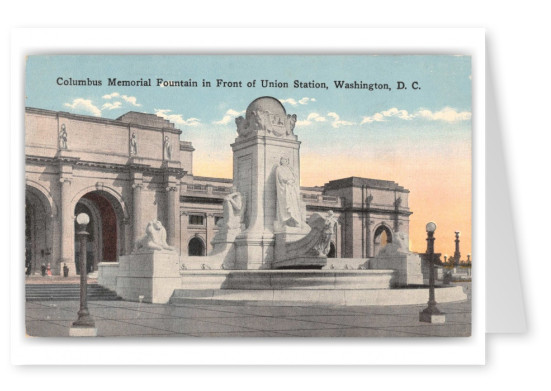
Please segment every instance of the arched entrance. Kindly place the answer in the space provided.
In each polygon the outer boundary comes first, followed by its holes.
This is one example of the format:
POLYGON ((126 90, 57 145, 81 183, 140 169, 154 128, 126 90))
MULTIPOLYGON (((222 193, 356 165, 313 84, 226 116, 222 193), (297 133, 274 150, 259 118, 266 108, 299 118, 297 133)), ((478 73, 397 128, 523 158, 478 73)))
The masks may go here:
POLYGON ((205 256, 205 247, 204 243, 202 239, 198 237, 194 237, 189 241, 188 248, 188 255, 191 256, 205 256))
MULTIPOLYGON (((99 262, 116 262, 122 248, 122 241, 123 237, 122 228, 122 212, 118 206, 117 201, 108 193, 101 191, 93 191, 83 195, 76 204, 74 214, 76 216, 81 213, 86 213, 90 218, 90 222, 87 228, 89 234, 87 245, 87 272, 97 271, 99 262)), ((80 267, 79 259, 80 249, 78 239, 75 234, 75 266, 78 274, 80 267)), ((79 230, 75 221, 75 233, 79 230)))
POLYGON ((51 214, 48 202, 42 194, 37 190, 27 185, 25 196, 25 274, 29 275, 34 274, 40 274, 40 268, 43 263, 46 266, 52 263, 51 254, 52 256, 52 223, 51 214))
POLYGON ((31 186, 27 185, 25 196, 25 256, 24 265, 26 275, 36 274, 40 274, 42 263, 46 266, 50 265, 52 269, 55 269, 53 254, 53 221, 52 208, 48 199, 40 190, 31 186))
POLYGON ((374 238, 374 255, 376 256, 382 248, 386 246, 387 244, 392 242, 392 232, 388 227, 384 225, 380 225, 375 231, 374 238))

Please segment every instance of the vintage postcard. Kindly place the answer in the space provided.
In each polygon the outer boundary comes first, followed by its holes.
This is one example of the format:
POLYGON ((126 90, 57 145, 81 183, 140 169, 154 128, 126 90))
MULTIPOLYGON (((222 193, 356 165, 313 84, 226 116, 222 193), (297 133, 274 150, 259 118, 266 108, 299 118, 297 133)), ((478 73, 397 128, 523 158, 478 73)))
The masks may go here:
POLYGON ((26 59, 24 124, 25 138, 25 259, 20 272, 25 274, 25 333, 33 337, 167 337, 470 337, 472 333, 471 287, 472 243, 472 57, 467 55, 32 55, 26 59))

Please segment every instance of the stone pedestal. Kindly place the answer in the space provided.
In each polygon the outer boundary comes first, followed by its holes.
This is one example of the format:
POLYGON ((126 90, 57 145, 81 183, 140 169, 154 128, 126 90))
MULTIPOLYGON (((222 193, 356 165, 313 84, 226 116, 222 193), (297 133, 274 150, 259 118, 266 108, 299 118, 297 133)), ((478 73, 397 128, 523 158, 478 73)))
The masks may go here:
POLYGON ((419 321, 422 322, 428 323, 441 324, 445 323, 445 314, 432 314, 425 312, 420 312, 419 321))
POLYGON ((251 269, 255 270, 262 269, 271 269, 274 256, 275 237, 273 233, 259 234, 255 234, 251 232, 245 232, 236 238, 235 243, 234 241, 236 254, 235 269, 251 269))
POLYGON ((421 259, 417 254, 409 253, 394 253, 392 254, 378 256, 370 261, 369 265, 370 269, 377 270, 387 270, 389 269, 397 271, 396 276, 395 284, 399 286, 412 285, 423 285, 423 275, 421 265, 421 259))
POLYGON ((179 257, 175 251, 153 251, 133 254, 120 257, 119 268, 116 285, 117 294, 125 300, 134 301, 141 301, 151 303, 167 303, 172 295, 175 289, 180 288, 179 257))
POLYGON ((223 269, 236 269, 236 250, 234 244, 236 236, 240 233, 239 229, 221 229, 214 238, 212 242, 213 250, 209 257, 216 257, 220 258, 223 269))
POLYGON ((98 284, 103 286, 111 290, 116 291, 117 285, 117 278, 119 271, 119 262, 103 262, 98 264, 98 273, 97 280, 98 284))
POLYGON ((423 274, 422 261, 420 256, 409 251, 408 239, 406 234, 402 232, 398 232, 394 235, 392 243, 387 244, 384 248, 380 250, 376 257, 369 261, 369 269, 381 270, 391 269, 397 271, 395 285, 401 286, 410 285, 423 285, 423 274))
POLYGON ((95 328, 81 327, 71 327, 69 330, 69 336, 74 337, 96 337, 97 335, 97 329, 95 328))

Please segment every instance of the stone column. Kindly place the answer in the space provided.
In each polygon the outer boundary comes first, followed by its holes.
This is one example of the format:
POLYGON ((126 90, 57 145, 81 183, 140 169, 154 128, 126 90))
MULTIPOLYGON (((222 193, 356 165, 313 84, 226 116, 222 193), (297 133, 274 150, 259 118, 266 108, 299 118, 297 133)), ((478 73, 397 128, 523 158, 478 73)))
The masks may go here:
POLYGON ((371 215, 368 211, 367 215, 366 234, 366 257, 373 257, 374 255, 372 233, 371 227, 373 223, 371 219, 371 215))
POLYGON ((143 209, 142 200, 142 190, 143 184, 140 177, 140 180, 135 179, 132 185, 133 191, 133 214, 132 218, 133 240, 133 246, 135 246, 136 242, 141 235, 144 229, 142 221, 142 207, 143 209))
POLYGON ((214 237, 214 229, 215 225, 214 220, 214 214, 210 213, 208 213, 206 219, 206 239, 205 237, 206 242, 205 247, 206 245, 206 254, 210 254, 212 250, 212 246, 211 242, 214 237))
POLYGON ((59 264, 59 258, 57 258, 53 247, 52 246, 55 229, 55 221, 53 213, 46 216, 47 225, 46 223, 46 233, 45 231, 46 244, 45 253, 49 263, 51 261, 52 274, 57 275, 62 274, 62 265, 59 264))
POLYGON ((177 242, 178 235, 177 234, 177 216, 179 216, 178 199, 178 190, 177 186, 170 185, 166 188, 167 194, 167 242, 169 245, 178 247, 180 245, 177 242))
POLYGON ((402 198, 398 196, 397 198, 396 193, 395 191, 395 197, 394 206, 395 210, 394 211, 394 233, 398 233, 399 231, 399 223, 400 209, 402 202, 402 198))
POLYGON ((342 257, 342 220, 340 217, 336 229, 336 235, 335 239, 336 251, 336 257, 338 258, 342 257))
POLYGON ((73 251, 74 247, 74 212, 71 208, 70 190, 71 182, 71 178, 62 176, 60 179, 60 194, 61 216, 60 214, 61 235, 61 239, 60 243, 61 247, 61 252, 60 262, 61 269, 65 263, 69 269, 69 276, 74 276, 76 273, 74 261, 74 255, 73 251))
POLYGON ((180 236, 179 241, 180 255, 188 255, 188 244, 187 246, 189 239, 188 234, 185 235, 183 234, 188 232, 188 221, 189 217, 187 212, 183 211, 180 211, 180 236))

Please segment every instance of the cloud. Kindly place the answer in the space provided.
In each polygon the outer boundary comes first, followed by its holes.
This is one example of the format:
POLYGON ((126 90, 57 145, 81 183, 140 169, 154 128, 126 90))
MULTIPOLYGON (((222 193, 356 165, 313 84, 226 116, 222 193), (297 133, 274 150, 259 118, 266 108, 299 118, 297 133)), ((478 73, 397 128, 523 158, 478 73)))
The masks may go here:
POLYGON ((156 115, 161 117, 177 125, 186 126, 196 126, 200 125, 200 119, 192 117, 185 120, 181 114, 167 114, 173 110, 165 109, 154 109, 156 115))
POLYGON ((101 110, 111 110, 120 108, 122 105, 123 104, 119 101, 117 101, 112 103, 108 102, 104 103, 101 108, 101 110))
POLYGON ((355 125, 355 123, 349 121, 341 120, 339 115, 334 112, 329 112, 325 117, 315 112, 313 112, 308 115, 306 119, 297 121, 297 126, 308 126, 316 122, 326 122, 330 121, 331 127, 338 128, 342 126, 346 126, 355 125), (329 119, 326 117, 330 117, 329 119))
POLYGON ((314 122, 326 122, 327 120, 326 118, 317 113, 313 112, 309 114, 305 120, 298 120, 296 124, 298 125, 296 126, 308 126, 312 124, 314 122))
POLYGON ((298 103, 295 99, 291 98, 286 98, 288 99, 280 99, 280 102, 283 104, 287 103, 293 105, 291 106, 296 106, 298 103))
POLYGON ((322 116, 317 113, 313 112, 308 115, 307 120, 318 122, 326 122, 327 120, 326 118, 322 116))
POLYGON ((310 125, 314 122, 325 122, 327 121, 326 117, 322 116, 316 112, 312 112, 307 116, 306 120, 301 120, 297 121, 297 126, 306 126, 310 125))
POLYGON ((132 96, 122 95, 121 98, 127 102, 133 105, 138 107, 143 105, 137 103, 137 98, 132 96))
POLYGON ((90 99, 77 98, 71 103, 64 103, 64 106, 68 107, 75 111, 79 112, 90 113, 95 116, 101 117, 101 109, 94 105, 90 99))
POLYGON ((370 116, 366 116, 362 117, 362 120, 360 124, 370 123, 375 122, 382 122, 387 120, 385 119, 392 117, 396 117, 405 120, 409 120, 415 117, 409 113, 405 110, 400 110, 394 107, 374 114, 370 116))
POLYGON ((119 97, 121 95, 117 92, 112 92, 114 93, 103 95, 102 98, 105 99, 110 99, 115 97, 119 97))
POLYGON ((356 124, 353 122, 342 120, 341 120, 339 115, 337 113, 333 112, 330 112, 326 115, 328 116, 334 119, 333 120, 331 123, 331 126, 335 128, 338 128, 342 126, 348 126, 356 124))
POLYGON ((430 111, 432 110, 422 109, 417 112, 416 116, 426 119, 436 121, 455 122, 459 121, 470 120, 472 116, 472 113, 467 111, 459 112, 454 109, 450 107, 446 107, 441 110, 436 112, 430 111))
POLYGON ((143 105, 137 103, 137 98, 133 96, 124 95, 120 95, 118 92, 114 92, 110 94, 103 95, 102 98, 108 100, 110 99, 119 97, 126 102, 138 107, 143 105))
POLYGON ((310 102, 314 102, 317 100, 314 98, 304 97, 298 100, 298 101, 292 98, 282 99, 280 99, 280 102, 283 104, 287 103, 293 106, 297 106, 298 104, 303 105, 305 105, 309 103, 310 102))
POLYGON ((418 118, 433 121, 457 122, 471 119, 471 113, 467 111, 457 112, 454 108, 446 107, 441 110, 434 112, 427 109, 420 109, 416 112, 412 114, 405 110, 400 110, 396 108, 393 108, 376 113, 370 116, 363 116, 360 124, 362 125, 367 123, 380 122, 384 122, 391 118, 396 118, 404 120, 410 120, 418 118))
POLYGON ((316 100, 315 98, 311 98, 305 97, 299 100, 299 104, 304 105, 308 103, 309 102, 315 102, 316 100))
POLYGON ((76 98, 70 103, 64 103, 64 107, 68 107, 77 112, 89 114, 100 117, 102 116, 102 110, 108 110, 108 111, 122 108, 123 104, 122 100, 123 101, 130 104, 130 105, 138 107, 143 105, 137 103, 137 98, 133 96, 123 95, 117 92, 112 92, 114 93, 102 95, 102 99, 109 100, 116 98, 120 98, 122 101, 118 100, 110 102, 105 102, 100 108, 92 103, 91 99, 80 98, 76 98))
POLYGON ((245 110, 239 112, 235 110, 231 109, 230 109, 228 110, 227 110, 224 116, 221 120, 217 121, 213 121, 214 124, 221 125, 225 125, 229 123, 234 120, 237 116, 245 114, 245 110))

